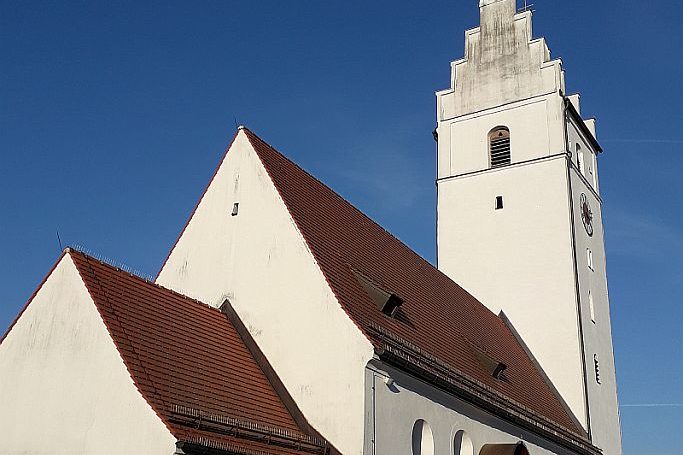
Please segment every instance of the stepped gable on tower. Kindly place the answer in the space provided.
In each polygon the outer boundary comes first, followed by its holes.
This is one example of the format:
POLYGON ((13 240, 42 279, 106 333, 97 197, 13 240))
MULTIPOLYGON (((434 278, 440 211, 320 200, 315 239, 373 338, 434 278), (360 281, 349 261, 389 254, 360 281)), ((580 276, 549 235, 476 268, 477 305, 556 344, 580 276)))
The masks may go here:
POLYGON ((532 11, 516 13, 516 0, 488 0, 480 2, 481 10, 481 26, 466 31, 464 57, 451 63, 451 79, 450 88, 437 93, 439 119, 443 120, 528 98, 561 90, 564 93, 564 74, 560 59, 552 60, 548 46, 544 38, 534 39, 532 33, 532 11))

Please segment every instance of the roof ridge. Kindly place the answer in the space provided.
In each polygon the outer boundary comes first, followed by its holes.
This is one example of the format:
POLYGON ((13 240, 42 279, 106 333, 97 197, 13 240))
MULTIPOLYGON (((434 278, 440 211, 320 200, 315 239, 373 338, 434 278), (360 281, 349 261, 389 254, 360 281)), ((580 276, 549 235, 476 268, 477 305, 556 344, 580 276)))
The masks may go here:
MULTIPOLYGON (((82 275, 82 271, 78 264, 74 261, 75 266, 104 324, 114 345, 132 380, 142 397, 150 406, 156 414, 172 434, 171 425, 164 416, 162 410, 157 409, 153 401, 157 400, 163 407, 168 408, 169 404, 164 401, 159 391, 156 382, 152 378, 140 356, 121 322, 114 306, 109 300, 108 294, 92 266, 90 261, 94 260, 109 268, 116 268, 104 262, 91 257, 81 252, 75 252, 82 256, 96 284, 103 296, 107 306, 118 326, 117 328, 125 339, 126 343, 139 367, 145 376, 146 381, 154 388, 151 392, 154 396, 154 400, 148 398, 132 369, 122 352, 118 342, 101 310, 98 301, 91 290, 88 286, 87 281, 82 275)), ((70 255, 75 253, 68 248, 65 253, 70 255)))
MULTIPOLYGON (((247 128, 244 126, 243 130, 256 155, 263 166, 267 174, 283 204, 287 212, 292 219, 308 250, 312 256, 316 266, 324 278, 327 285, 342 309, 364 337, 370 340, 370 335, 363 325, 350 316, 348 310, 344 308, 343 300, 341 296, 337 294, 336 288, 331 281, 315 251, 311 241, 304 233, 306 229, 302 229, 301 223, 297 219, 292 210, 283 196, 282 191, 276 183, 272 173, 258 150, 258 147, 251 141, 254 139, 258 141, 301 171, 315 180, 325 187, 329 189, 326 185, 304 170, 299 166, 247 128)), ((330 189, 333 194, 345 201, 341 196, 337 193, 330 189)), ((346 263, 347 267, 352 271, 351 264, 346 263)))
POLYGON ((220 312, 220 309, 204 302, 164 286, 154 281, 150 280, 131 271, 122 268, 116 265, 110 263, 105 260, 96 257, 77 248, 71 247, 65 248, 65 253, 76 253, 82 255, 87 259, 95 261, 106 267, 125 274, 133 278, 155 287, 159 289, 170 293, 182 299, 208 308, 220 312))
MULTIPOLYGON (((360 215, 383 231, 402 245, 414 256, 429 267, 440 274, 444 278, 455 284, 465 292, 473 297, 481 308, 500 320, 505 327, 504 322, 499 315, 492 311, 482 303, 468 291, 443 272, 435 265, 430 262, 390 231, 362 211, 332 188, 304 169, 273 146, 258 135, 245 126, 241 126, 240 130, 244 131, 251 143, 252 137, 266 146, 274 153, 281 157, 298 170, 314 180, 332 193, 336 197, 342 201, 360 215)), ((358 269, 350 264, 349 264, 350 269, 358 269)), ((257 150, 257 155, 262 159, 257 150)), ((296 218, 293 217, 296 223, 296 218)), ((285 205, 287 206, 286 200, 285 205)))
POLYGON ((436 269, 436 267, 415 251, 408 245, 390 231, 362 211, 332 188, 304 169, 296 163, 252 131, 245 127, 241 128, 246 132, 249 138, 249 134, 262 143, 299 170, 329 190, 338 198, 347 204, 363 217, 381 229, 390 236, 402 244, 412 252, 416 256, 426 263, 430 265, 436 269))

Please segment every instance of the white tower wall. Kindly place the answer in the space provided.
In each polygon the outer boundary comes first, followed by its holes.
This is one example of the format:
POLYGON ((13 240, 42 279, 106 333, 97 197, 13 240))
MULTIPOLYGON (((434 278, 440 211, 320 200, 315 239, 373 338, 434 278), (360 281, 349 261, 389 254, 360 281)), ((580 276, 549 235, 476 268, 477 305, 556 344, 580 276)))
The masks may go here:
POLYGON ((438 172, 437 241, 438 267, 495 312, 504 311, 572 413, 606 455, 621 454, 619 420, 610 324, 600 197, 594 120, 581 120, 578 94, 567 98, 560 60, 551 60, 545 40, 532 38, 530 12, 516 13, 515 0, 484 0, 480 2, 481 26, 465 32, 465 57, 451 64, 451 88, 437 93, 438 172), (489 150, 489 133, 500 126, 510 130, 510 164, 492 168, 489 150), (592 210, 593 235, 588 235, 581 219, 582 194, 592 210), (594 362, 599 361, 599 384, 594 362))
POLYGON ((477 174, 466 175, 439 182, 438 197, 439 222, 437 232, 440 269, 459 283, 494 312, 504 311, 542 366, 575 415, 586 427, 586 413, 581 353, 578 333, 569 202, 567 195, 568 186, 565 155, 561 155, 538 162, 524 163, 477 174), (504 209, 495 211, 495 197, 503 195, 504 209))

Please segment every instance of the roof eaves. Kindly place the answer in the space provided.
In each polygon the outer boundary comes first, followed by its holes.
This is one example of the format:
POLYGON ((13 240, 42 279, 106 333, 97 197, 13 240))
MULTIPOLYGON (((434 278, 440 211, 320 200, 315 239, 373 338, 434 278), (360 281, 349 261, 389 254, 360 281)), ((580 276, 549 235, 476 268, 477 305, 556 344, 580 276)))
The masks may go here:
POLYGON ((304 435, 281 428, 243 420, 226 416, 209 414, 197 409, 174 405, 172 409, 172 421, 185 428, 178 433, 178 438, 184 440, 202 440, 205 447, 219 446, 226 442, 220 440, 228 438, 247 443, 263 444, 278 449, 293 450, 307 453, 325 455, 331 451, 327 441, 320 437, 304 435))
POLYGON ((585 455, 598 455, 602 453, 600 449, 592 445, 586 437, 562 426, 504 395, 477 380, 424 352, 418 347, 398 337, 381 327, 371 327, 376 336, 376 353, 380 359, 414 375, 453 395, 458 396, 509 421, 517 424, 539 435, 585 455))
POLYGON ((499 316, 503 321, 517 341, 541 376, 546 383, 548 387, 562 406, 576 428, 581 430, 583 436, 587 437, 589 435, 583 430, 583 426, 576 417, 571 409, 548 376, 545 371, 535 357, 532 352, 514 326, 505 313, 501 310, 499 316))

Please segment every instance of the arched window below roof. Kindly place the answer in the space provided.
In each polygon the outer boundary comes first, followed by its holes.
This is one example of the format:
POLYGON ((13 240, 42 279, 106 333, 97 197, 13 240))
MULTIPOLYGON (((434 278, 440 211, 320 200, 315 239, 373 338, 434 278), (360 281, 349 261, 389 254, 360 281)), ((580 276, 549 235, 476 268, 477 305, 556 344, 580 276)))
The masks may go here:
POLYGON ((489 151, 489 159, 491 168, 503 166, 507 165, 511 163, 511 138, 509 128, 501 126, 493 129, 488 135, 489 151))
POLYGON ((434 455, 434 443, 431 429, 428 423, 421 419, 415 422, 412 432, 412 455, 434 455))
POLYGON ((453 445, 453 455, 473 455, 474 453, 473 445, 471 440, 467 433, 463 430, 460 430, 455 433, 453 445))

